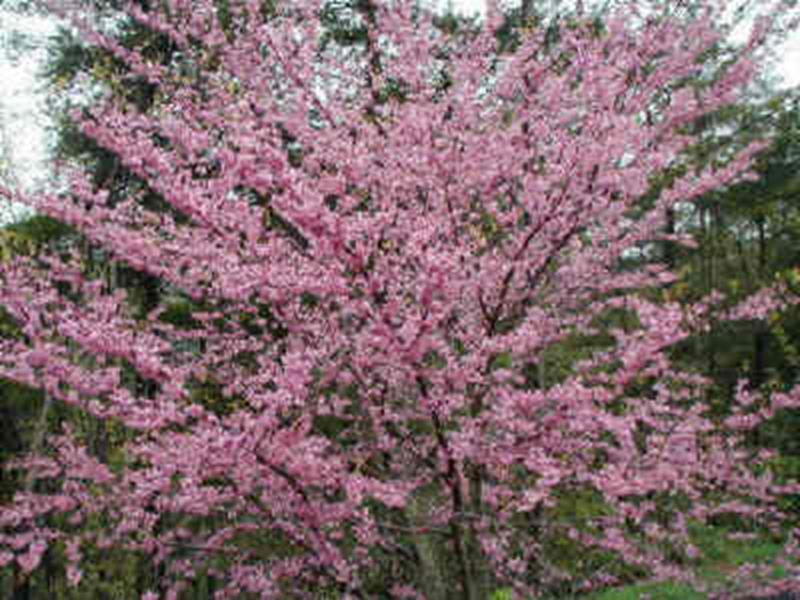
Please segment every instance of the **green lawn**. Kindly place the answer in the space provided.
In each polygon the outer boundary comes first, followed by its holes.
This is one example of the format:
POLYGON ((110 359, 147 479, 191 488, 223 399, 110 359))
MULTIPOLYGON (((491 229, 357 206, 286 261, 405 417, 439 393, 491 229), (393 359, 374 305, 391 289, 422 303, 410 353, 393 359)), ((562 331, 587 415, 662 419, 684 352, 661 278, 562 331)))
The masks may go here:
MULTIPOLYGON (((750 563, 766 565, 774 563, 781 550, 781 544, 767 535, 747 540, 731 540, 727 536, 730 530, 722 527, 696 526, 689 529, 693 540, 701 553, 701 558, 697 561, 695 572, 702 581, 709 584, 723 584, 729 579, 729 575, 742 565, 750 563)), ((707 596, 684 584, 667 581, 660 583, 644 583, 609 589, 574 597, 583 600, 702 600, 707 596)), ((511 600, 510 590, 500 590, 493 595, 492 600, 511 600)), ((772 579, 779 579, 785 575, 785 569, 777 564, 770 574, 772 579)))

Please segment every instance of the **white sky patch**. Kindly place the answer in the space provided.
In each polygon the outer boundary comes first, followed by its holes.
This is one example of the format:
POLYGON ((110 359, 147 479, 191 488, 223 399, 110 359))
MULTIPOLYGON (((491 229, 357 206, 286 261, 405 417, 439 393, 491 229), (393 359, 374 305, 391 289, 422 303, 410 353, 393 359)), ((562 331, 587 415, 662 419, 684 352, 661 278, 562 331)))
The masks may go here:
POLYGON ((435 4, 441 9, 445 9, 449 6, 459 13, 467 16, 471 16, 477 13, 483 14, 485 10, 485 0, 436 0, 435 4))
MULTIPOLYGON (((35 16, 21 16, 5 11, 0 11, 0 126, 2 130, 3 153, 8 159, 9 177, 7 183, 15 183, 28 192, 44 188, 49 173, 46 165, 48 144, 46 131, 47 117, 44 110, 43 87, 37 76, 46 59, 46 51, 42 42, 56 30, 53 20, 35 16), (19 52, 11 52, 7 50, 18 35, 28 41, 19 52)), ((19 214, 19 207, 0 202, 0 224, 19 214)))
POLYGON ((800 33, 794 32, 792 36, 779 50, 781 63, 778 70, 783 79, 783 87, 790 87, 800 85, 800 33))
POLYGON ((36 77, 46 58, 46 52, 42 44, 36 42, 55 32, 54 24, 50 20, 40 17, 23 17, 4 12, 0 14, 0 45, 5 48, 14 35, 32 35, 35 47, 22 51, 12 61, 8 55, 0 55, 0 109, 11 156, 20 183, 26 188, 36 187, 39 182, 36 173, 41 172, 47 145, 44 126, 46 122, 42 84, 36 77))

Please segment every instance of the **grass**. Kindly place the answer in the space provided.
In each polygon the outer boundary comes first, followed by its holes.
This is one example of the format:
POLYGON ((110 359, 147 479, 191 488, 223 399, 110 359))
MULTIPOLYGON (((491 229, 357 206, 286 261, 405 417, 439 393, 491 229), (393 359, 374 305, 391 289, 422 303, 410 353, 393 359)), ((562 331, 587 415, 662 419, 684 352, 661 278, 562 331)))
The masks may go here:
MULTIPOLYGON (((768 564, 775 561, 781 551, 782 545, 766 534, 747 540, 732 540, 727 537, 731 530, 725 527, 695 526, 690 528, 690 536, 702 554, 695 571, 701 581, 711 584, 724 584, 732 573, 745 564, 768 564)), ((691 600, 707 597, 686 585, 670 582, 659 583, 627 586, 603 591, 589 596, 587 600, 636 600, 646 598, 650 600, 691 600)), ((786 571, 777 565, 770 575, 776 579, 782 578, 786 571)))
POLYGON ((591 596, 592 600, 637 600, 641 598, 648 598, 651 600, 703 600, 706 596, 697 592, 691 588, 685 585, 668 582, 662 583, 625 586, 621 588, 610 589, 591 596))
MULTIPOLYGON (((727 535, 733 530, 725 527, 697 526, 690 526, 690 533, 693 542, 700 551, 701 557, 696 564, 695 571, 700 580, 709 584, 724 584, 732 573, 745 564, 772 564, 781 552, 782 544, 767 535, 761 535, 749 540, 730 540, 727 535)), ((577 597, 586 600, 701 600, 708 597, 685 584, 667 581, 668 582, 634 584, 615 588, 611 588, 577 597)), ((500 590, 492 595, 492 600, 511 600, 510 590, 500 590)), ((770 575, 776 580, 785 576, 785 569, 776 565, 770 575)))

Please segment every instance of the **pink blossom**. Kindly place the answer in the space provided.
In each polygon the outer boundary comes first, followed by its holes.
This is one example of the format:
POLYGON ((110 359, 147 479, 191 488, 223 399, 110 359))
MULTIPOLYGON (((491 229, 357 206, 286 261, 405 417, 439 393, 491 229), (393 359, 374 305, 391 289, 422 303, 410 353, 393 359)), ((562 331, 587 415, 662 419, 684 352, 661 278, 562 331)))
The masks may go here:
POLYGON ((74 587, 78 586, 82 578, 82 572, 77 568, 71 565, 67 567, 67 578, 69 585, 74 587))
POLYGON ((31 544, 26 553, 17 556, 16 560, 24 573, 30 573, 38 566, 46 549, 46 544, 41 541, 36 541, 31 544))
MULTIPOLYGON (((565 579, 541 557, 543 540, 568 534, 580 548, 599 547, 663 577, 682 570, 629 534, 631 522, 692 556, 687 521, 678 513, 651 523, 668 508, 661 498, 680 496, 698 520, 726 510, 769 521, 777 487, 750 471, 770 460, 741 450, 742 434, 781 408, 799 405, 797 389, 767 397, 740 384, 733 412, 720 424, 696 409, 713 383, 672 363, 670 348, 708 327, 723 311, 719 294, 687 306, 647 299, 676 276, 664 267, 619 269, 629 250, 657 240, 689 241, 663 234, 669 209, 735 182, 750 170, 763 142, 732 150, 729 163, 697 172, 691 165, 691 124, 737 100, 758 66, 756 43, 736 55, 720 77, 692 87, 702 57, 721 43, 715 2, 700 1, 695 19, 668 10, 653 21, 626 2, 610 10, 602 30, 580 14, 551 41, 542 27, 526 28, 514 49, 499 49, 500 2, 489 2, 487 18, 471 32, 442 33, 434 14, 410 2, 371 2, 374 14, 352 14, 367 37, 348 47, 326 34, 318 0, 283 3, 266 21, 259 2, 230 2, 233 37, 214 0, 166 0, 144 10, 123 2, 127 15, 180 49, 172 61, 154 61, 146 48, 129 48, 96 26, 91 9, 49 0, 88 44, 101 47, 159 90, 159 104, 146 112, 110 95, 72 116, 80 131, 114 156, 140 183, 118 195, 78 169, 62 171, 68 195, 4 193, 73 228, 109 259, 158 280, 164 292, 149 315, 125 289, 111 289, 104 278, 87 279, 81 248, 0 262, 0 303, 23 335, 0 337, 0 378, 47 390, 51 399, 126 431, 110 465, 69 428, 47 440, 47 458, 20 462, 19 467, 50 478, 56 491, 21 493, 0 514, 0 560, 31 572, 54 539, 66 542, 70 584, 80 584, 81 544, 132 549, 168 570, 163 593, 173 598, 199 570, 215 564, 225 597, 274 596, 294 586, 358 596, 378 568, 398 596, 425 598, 430 571, 466 590, 476 568, 523 596, 539 594, 524 584, 565 579), (585 517, 586 528, 541 516, 572 491, 594 495, 605 508, 585 517), (455 550, 467 546, 470 564, 424 564, 426 539, 455 550), (550 372, 553 359, 568 361, 563 344, 606 334, 609 342, 550 372), (626 325, 608 333, 599 325, 612 310, 626 314, 626 325), (277 540, 288 551, 271 553, 254 540, 277 540), (651 183, 667 170, 675 176, 660 192, 651 183), (430 76, 444 68, 449 76, 445 89, 430 76), (737 492, 716 505, 719 488, 737 492), (187 65, 203 76, 187 80, 187 65)), ((762 291, 721 316, 762 320, 794 303, 777 288, 762 291)), ((593 573, 574 588, 610 584, 608 573, 593 573)))

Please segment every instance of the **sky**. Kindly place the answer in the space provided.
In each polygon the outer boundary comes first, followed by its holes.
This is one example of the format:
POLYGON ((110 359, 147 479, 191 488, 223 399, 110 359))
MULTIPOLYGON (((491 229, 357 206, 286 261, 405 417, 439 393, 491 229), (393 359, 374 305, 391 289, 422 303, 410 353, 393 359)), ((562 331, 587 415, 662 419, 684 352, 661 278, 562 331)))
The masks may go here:
MULTIPOLYGON (((5 48, 10 40, 18 33, 29 34, 34 48, 11 59, 0 51, 0 123, 5 124, 5 137, 10 141, 13 172, 21 187, 30 191, 41 187, 46 179, 46 158, 47 138, 45 126, 47 118, 44 112, 44 95, 36 75, 37 71, 45 61, 44 43, 48 35, 55 32, 55 24, 48 18, 15 15, 0 10, 0 49, 5 48)), ((780 60, 776 70, 784 80, 784 86, 800 85, 800 33, 795 33, 779 52, 780 60)), ((458 11, 469 14, 483 11, 484 0, 433 0, 441 7, 452 6, 458 11)), ((3 220, 3 207, 0 205, 0 224, 3 220)), ((592 0, 585 0, 589 5, 592 0)))
MULTIPOLYGON (((3 128, 2 134, 10 150, 10 164, 15 182, 25 190, 40 189, 47 175, 46 160, 47 134, 44 125, 48 120, 44 112, 44 95, 36 75, 47 56, 43 47, 33 48, 10 57, 0 51, 0 122, 3 128)), ((33 41, 39 40, 44 41, 48 35, 55 32, 54 24, 40 17, 28 17, 22 18, 0 10, 0 48, 6 48, 17 32, 33 34, 33 41)), ((4 221, 8 207, 0 204, 0 224, 4 221)))

